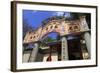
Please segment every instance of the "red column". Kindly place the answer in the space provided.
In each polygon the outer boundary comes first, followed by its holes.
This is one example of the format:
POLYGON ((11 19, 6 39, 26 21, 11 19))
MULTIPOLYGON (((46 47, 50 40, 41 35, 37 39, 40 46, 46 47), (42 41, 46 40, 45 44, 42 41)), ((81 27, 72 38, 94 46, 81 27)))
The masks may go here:
POLYGON ((50 52, 48 58, 47 56, 47 61, 52 61, 51 55, 52 51, 52 47, 50 47, 50 52))

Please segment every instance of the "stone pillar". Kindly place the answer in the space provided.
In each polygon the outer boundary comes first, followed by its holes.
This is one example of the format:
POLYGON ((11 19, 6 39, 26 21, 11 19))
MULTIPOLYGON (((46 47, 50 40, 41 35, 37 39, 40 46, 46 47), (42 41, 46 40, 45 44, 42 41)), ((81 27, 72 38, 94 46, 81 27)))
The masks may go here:
POLYGON ((61 59, 62 61, 67 60, 69 59, 68 54, 68 45, 66 37, 62 37, 61 41, 62 40, 61 44, 62 42, 61 53, 61 59))
POLYGON ((39 48, 37 47, 39 46, 37 42, 36 44, 35 42, 34 47, 30 55, 29 62, 35 62, 36 60, 36 58, 38 51, 39 48))
POLYGON ((90 32, 86 32, 89 31, 89 27, 86 21, 86 16, 80 16, 81 29, 82 31, 86 31, 84 34, 84 38, 86 42, 86 46, 89 54, 89 59, 91 56, 91 37, 89 33, 90 32))
POLYGON ((86 45, 89 55, 89 59, 91 56, 91 37, 89 33, 87 32, 85 32, 84 34, 84 38, 86 43, 86 45))
POLYGON ((86 16, 80 16, 80 22, 81 26, 80 24, 81 28, 81 31, 88 31, 89 29, 88 25, 86 21, 86 16))

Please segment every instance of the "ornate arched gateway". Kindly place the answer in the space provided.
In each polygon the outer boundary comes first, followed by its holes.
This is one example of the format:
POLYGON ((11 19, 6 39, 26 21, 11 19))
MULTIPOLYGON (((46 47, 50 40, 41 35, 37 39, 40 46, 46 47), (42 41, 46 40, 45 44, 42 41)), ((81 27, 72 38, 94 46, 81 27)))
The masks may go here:
MULTIPOLYGON (((80 44, 77 44, 77 46, 82 44, 84 45, 85 42, 86 46, 85 48, 87 48, 89 56, 89 57, 91 56, 90 53, 90 47, 91 49, 90 44, 90 37, 91 39, 89 31, 91 30, 89 29, 86 21, 85 16, 80 16, 78 20, 66 20, 64 17, 59 19, 54 17, 52 18, 47 22, 44 21, 44 23, 34 31, 32 32, 27 32, 27 33, 24 39, 23 43, 25 44, 29 43, 33 43, 34 44, 34 48, 32 52, 31 53, 30 57, 28 61, 34 61, 36 60, 36 56, 37 56, 39 43, 43 37, 44 36, 52 32, 56 32, 59 33, 60 37, 61 47, 61 60, 66 60, 70 59, 68 52, 69 53, 71 52, 67 50, 70 48, 72 50, 75 50, 73 49, 72 49, 68 46, 71 46, 72 48, 73 44, 72 46, 70 44, 74 43, 80 42, 80 44), (75 37, 73 38, 77 37, 76 38, 78 37, 78 42, 76 39, 76 41, 74 40, 73 42, 73 40, 69 42, 69 43, 68 45, 68 41, 72 38, 75 37)), ((81 52, 84 52, 84 48, 83 48, 81 52)), ((82 57, 85 58, 84 56, 86 56, 82 54, 82 57)), ((75 47, 75 43, 74 45, 74 47, 75 47)), ((76 47, 76 49, 77 48, 79 47, 76 47)))

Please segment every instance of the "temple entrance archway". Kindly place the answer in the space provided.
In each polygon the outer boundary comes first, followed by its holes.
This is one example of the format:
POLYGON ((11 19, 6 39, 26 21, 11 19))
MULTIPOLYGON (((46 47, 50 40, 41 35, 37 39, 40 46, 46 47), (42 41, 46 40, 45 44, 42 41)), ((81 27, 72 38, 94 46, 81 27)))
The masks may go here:
POLYGON ((61 45, 60 36, 58 32, 50 32, 46 34, 44 35, 46 36, 43 36, 40 44, 44 45, 43 44, 46 46, 41 46, 41 48, 44 52, 42 53, 44 53, 43 57, 43 61, 58 61, 58 60, 60 56, 58 55, 61 55, 61 45), (49 48, 46 48, 47 47, 49 48), (45 48, 45 49, 44 50, 44 48, 45 48))
POLYGON ((84 16, 83 16, 78 20, 68 21, 63 18, 61 19, 55 19, 51 20, 47 23, 46 24, 41 26, 36 30, 32 32, 29 32, 27 33, 23 42, 24 44, 28 44, 32 43, 34 46, 32 50, 29 58, 29 62, 34 62, 43 61, 44 54, 48 53, 48 54, 45 59, 45 61, 52 61, 53 59, 49 57, 52 56, 52 51, 53 53, 53 57, 55 57, 55 61, 57 61, 62 60, 60 61, 72 60, 89 59, 91 55, 90 50, 91 49, 90 45, 91 39, 90 41, 91 36, 90 38, 90 32, 89 34, 90 29, 89 29, 86 21, 84 16), (51 33, 53 32, 58 34, 60 39, 53 40, 49 38, 50 39, 48 40, 52 42, 49 42, 46 40, 44 39, 51 33), (42 47, 40 46, 43 45, 42 47))

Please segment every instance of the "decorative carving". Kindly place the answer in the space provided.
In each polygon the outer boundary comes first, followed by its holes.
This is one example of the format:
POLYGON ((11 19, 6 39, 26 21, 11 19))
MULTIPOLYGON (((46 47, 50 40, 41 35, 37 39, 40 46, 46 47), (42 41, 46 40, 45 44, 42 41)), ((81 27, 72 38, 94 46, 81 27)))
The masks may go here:
POLYGON ((77 23, 77 25, 69 25, 68 31, 70 32, 68 33, 72 33, 75 32, 80 31, 80 27, 77 23))
POLYGON ((26 34, 27 37, 25 38, 24 42, 28 43, 29 42, 35 42, 41 40, 39 39, 43 39, 41 38, 46 34, 50 33, 51 32, 55 32, 59 33, 60 36, 67 35, 71 33, 82 32, 82 31, 86 31, 88 30, 83 30, 82 26, 81 26, 83 21, 86 22, 84 18, 84 20, 81 19, 81 21, 77 20, 69 21, 68 20, 56 19, 52 18, 54 19, 48 21, 45 25, 43 24, 44 25, 40 27, 36 30, 30 33, 31 34, 26 34), (31 38, 30 37, 30 36, 36 36, 31 38), (38 37, 37 35, 38 33, 38 37))

